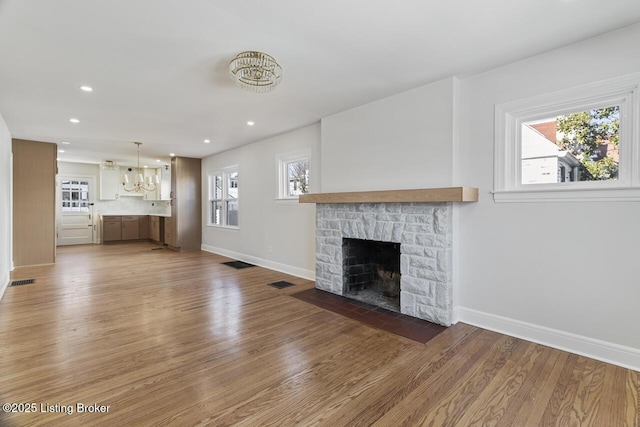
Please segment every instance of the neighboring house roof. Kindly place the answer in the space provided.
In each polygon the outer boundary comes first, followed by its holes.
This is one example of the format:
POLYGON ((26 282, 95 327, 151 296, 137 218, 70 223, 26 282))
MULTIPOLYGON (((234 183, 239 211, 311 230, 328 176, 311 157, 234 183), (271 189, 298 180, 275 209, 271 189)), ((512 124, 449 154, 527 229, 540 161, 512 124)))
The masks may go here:
POLYGON ((577 166, 581 163, 575 156, 566 150, 562 150, 553 142, 546 137, 532 126, 528 124, 524 124, 522 127, 521 141, 522 145, 521 159, 527 159, 553 157, 561 158, 564 162, 572 166, 577 166))

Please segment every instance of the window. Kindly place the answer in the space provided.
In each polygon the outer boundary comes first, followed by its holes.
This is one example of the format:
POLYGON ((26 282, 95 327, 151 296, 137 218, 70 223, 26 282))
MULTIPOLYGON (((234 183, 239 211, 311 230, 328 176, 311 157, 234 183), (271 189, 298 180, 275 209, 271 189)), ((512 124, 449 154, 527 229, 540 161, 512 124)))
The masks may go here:
POLYGON ((639 123, 639 100, 640 72, 630 75, 581 87, 496 106, 495 125, 495 158, 494 201, 575 200, 640 200, 640 143, 638 139, 639 123))
POLYGON ((63 180, 61 184, 62 208, 62 212, 89 212, 89 184, 87 181, 77 180, 63 180))
POLYGON ((222 171, 209 174, 209 225, 231 227, 239 227, 238 208, 238 175, 237 168, 227 168, 222 171))
POLYGON ((307 194, 309 191, 309 185, 310 153, 306 151, 284 154, 277 157, 278 179, 278 198, 283 199, 293 199, 302 194, 307 194))

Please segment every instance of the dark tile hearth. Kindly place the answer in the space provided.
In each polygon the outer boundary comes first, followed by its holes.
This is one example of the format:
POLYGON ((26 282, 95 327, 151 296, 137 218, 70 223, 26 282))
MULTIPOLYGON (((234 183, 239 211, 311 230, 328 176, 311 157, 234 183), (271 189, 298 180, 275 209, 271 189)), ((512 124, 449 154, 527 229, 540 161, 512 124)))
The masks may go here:
POLYGON ((241 269, 250 267, 254 267, 254 265, 252 264, 241 261, 231 261, 222 263, 223 264, 232 267, 236 269, 241 269))
POLYGON ((372 326, 416 341, 421 343, 425 343, 446 329, 446 327, 420 319, 351 299, 314 288, 290 295, 291 296, 314 305, 372 326))

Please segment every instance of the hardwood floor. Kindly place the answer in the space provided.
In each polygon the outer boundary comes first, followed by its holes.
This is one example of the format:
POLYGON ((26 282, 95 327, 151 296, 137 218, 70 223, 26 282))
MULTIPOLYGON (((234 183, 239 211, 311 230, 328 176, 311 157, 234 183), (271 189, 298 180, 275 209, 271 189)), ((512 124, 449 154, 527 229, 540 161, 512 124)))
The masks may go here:
POLYGON ((312 282, 258 267, 236 270, 220 263, 230 259, 198 251, 177 253, 145 243, 58 247, 57 265, 16 269, 12 279, 36 278, 35 284, 9 287, 0 303, 0 403, 36 403, 36 413, 4 413, 0 425, 104 426, 159 425, 390 426, 639 426, 639 373, 459 323, 423 344, 377 329, 288 296, 313 286, 312 282), (78 413, 76 404, 109 406, 106 413, 78 413), (265 285, 282 279, 297 284, 281 290, 265 285))

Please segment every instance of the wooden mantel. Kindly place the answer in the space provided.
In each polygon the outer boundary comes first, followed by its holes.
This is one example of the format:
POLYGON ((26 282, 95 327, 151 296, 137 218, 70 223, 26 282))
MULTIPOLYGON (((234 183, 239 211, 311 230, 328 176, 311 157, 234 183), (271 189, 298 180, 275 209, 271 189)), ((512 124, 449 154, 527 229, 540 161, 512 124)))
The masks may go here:
POLYGON ((436 188, 380 191, 350 192, 330 193, 320 193, 301 195, 299 197, 299 203, 386 203, 409 202, 478 202, 478 189, 469 187, 448 187, 446 188, 436 188))

